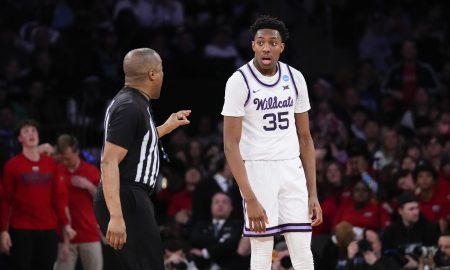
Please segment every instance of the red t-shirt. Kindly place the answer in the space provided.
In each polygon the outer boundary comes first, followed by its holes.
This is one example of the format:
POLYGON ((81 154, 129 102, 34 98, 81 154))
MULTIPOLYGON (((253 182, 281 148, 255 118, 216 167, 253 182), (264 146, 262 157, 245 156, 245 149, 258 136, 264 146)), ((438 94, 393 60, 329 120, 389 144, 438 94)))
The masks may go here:
POLYGON ((45 155, 40 155, 39 161, 35 162, 28 159, 21 153, 11 159, 5 164, 2 183, 3 191, 4 195, 2 200, 1 215, 1 230, 7 230, 9 226, 15 229, 40 230, 47 230, 56 229, 58 220, 60 224, 70 224, 65 211, 67 204, 67 191, 57 175, 56 164, 52 158, 45 155))
POLYGON ((182 190, 174 194, 170 202, 168 211, 168 215, 171 216, 175 215, 178 211, 185 209, 189 211, 191 211, 192 207, 192 202, 191 193, 186 190, 182 190))
POLYGON ((337 202, 335 198, 331 196, 330 196, 324 200, 321 204, 322 214, 323 218, 323 222, 319 225, 315 227, 313 227, 313 233, 314 235, 321 234, 327 234, 331 232, 332 228, 332 223, 337 210, 337 202))
POLYGON ((375 230, 381 229, 387 226, 390 222, 390 217, 388 213, 381 207, 377 203, 373 202, 369 202, 367 205, 360 209, 356 209, 353 203, 349 204, 341 204, 337 212, 333 222, 333 229, 340 221, 346 221, 354 226, 364 228, 375 230))
POLYGON ((87 179, 96 186, 98 186, 100 179, 100 172, 96 167, 82 160, 81 160, 80 164, 76 171, 72 173, 68 171, 67 167, 62 164, 58 164, 58 172, 60 176, 64 178, 64 182, 67 186, 68 192, 69 209, 71 218, 71 223, 72 227, 77 233, 75 237, 71 241, 71 243, 84 243, 100 241, 100 236, 98 226, 93 207, 93 199, 88 190, 73 186, 71 182, 71 176, 80 176, 87 179))
POLYGON ((444 194, 439 192, 438 190, 438 186, 435 186, 435 190, 433 195, 430 200, 426 201, 419 194, 418 199, 420 210, 426 218, 430 221, 438 223, 441 218, 446 218, 446 214, 447 214, 444 208, 446 205, 447 207, 447 202, 444 196, 444 194))

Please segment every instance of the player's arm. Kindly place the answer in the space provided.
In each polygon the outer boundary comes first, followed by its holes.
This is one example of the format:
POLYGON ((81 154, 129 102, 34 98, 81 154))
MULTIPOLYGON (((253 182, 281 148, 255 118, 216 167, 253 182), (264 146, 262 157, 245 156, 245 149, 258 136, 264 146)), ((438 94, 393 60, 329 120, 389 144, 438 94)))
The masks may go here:
POLYGON ((120 193, 119 164, 123 159, 127 153, 127 149, 121 147, 107 141, 105 141, 104 150, 101 162, 101 173, 102 185, 104 196, 110 215, 110 220, 108 227, 106 238, 109 244, 116 249, 120 249, 126 241, 125 224, 123 217, 123 214, 121 206, 120 193))
POLYGON ((310 215, 312 219, 312 225, 316 226, 322 223, 322 211, 320 205, 318 201, 316 185, 316 167, 315 152, 314 143, 310 131, 308 113, 307 111, 305 112, 295 114, 295 118, 297 133, 298 138, 300 146, 300 156, 303 166, 305 173, 308 192, 309 200, 309 205, 310 215))
POLYGON ((269 222, 264 210, 258 201, 249 183, 243 159, 240 153, 239 145, 242 129, 242 117, 238 117, 224 116, 224 151, 230 168, 242 194, 243 198, 247 205, 247 211, 249 219, 249 223, 250 229, 259 232, 265 231, 265 224, 269 222))
POLYGON ((179 111, 171 114, 164 124, 157 127, 158 134, 160 138, 167 134, 168 134, 180 126, 189 124, 191 122, 186 118, 190 115, 191 111, 192 110, 181 110, 179 111))

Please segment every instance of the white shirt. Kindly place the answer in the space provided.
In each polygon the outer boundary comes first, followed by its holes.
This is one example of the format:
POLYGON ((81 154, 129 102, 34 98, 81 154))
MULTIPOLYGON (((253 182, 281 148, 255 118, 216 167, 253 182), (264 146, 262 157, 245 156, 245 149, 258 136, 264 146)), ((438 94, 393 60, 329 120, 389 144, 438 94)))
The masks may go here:
POLYGON ((300 151, 295 122, 294 114, 308 111, 310 107, 306 82, 301 72, 281 62, 278 62, 278 70, 274 76, 265 76, 258 71, 252 60, 237 70, 227 81, 225 92, 225 100, 222 112, 223 116, 243 117, 243 122, 240 146, 241 154, 244 160, 280 160, 293 159, 299 157, 300 151))
POLYGON ((229 187, 229 183, 228 179, 227 179, 218 173, 216 173, 213 177, 223 192, 227 192, 229 187))

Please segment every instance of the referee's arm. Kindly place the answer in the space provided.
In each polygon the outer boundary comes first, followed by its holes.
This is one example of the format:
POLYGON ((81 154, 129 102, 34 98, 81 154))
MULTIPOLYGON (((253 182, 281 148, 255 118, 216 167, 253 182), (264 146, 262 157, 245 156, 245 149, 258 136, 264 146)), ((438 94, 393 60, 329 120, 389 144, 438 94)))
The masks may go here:
POLYGON ((106 239, 110 245, 115 249, 121 249, 126 241, 126 229, 121 206, 120 195, 119 168, 119 164, 127 154, 128 150, 112 143, 105 141, 104 150, 101 162, 101 177, 104 196, 110 215, 110 219, 107 230, 106 239))

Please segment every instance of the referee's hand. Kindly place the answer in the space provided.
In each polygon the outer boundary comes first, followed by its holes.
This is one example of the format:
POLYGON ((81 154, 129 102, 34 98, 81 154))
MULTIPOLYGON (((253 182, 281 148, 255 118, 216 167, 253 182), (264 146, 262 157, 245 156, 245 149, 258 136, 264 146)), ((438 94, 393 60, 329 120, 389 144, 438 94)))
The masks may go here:
POLYGON ((123 217, 111 217, 110 221, 109 222, 106 235, 106 239, 109 245, 115 249, 116 250, 120 250, 126 242, 126 228, 125 223, 123 217))

